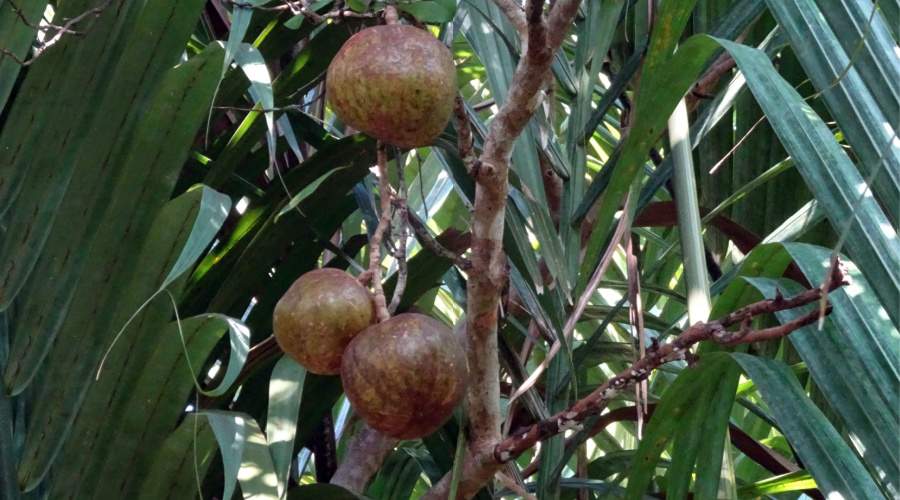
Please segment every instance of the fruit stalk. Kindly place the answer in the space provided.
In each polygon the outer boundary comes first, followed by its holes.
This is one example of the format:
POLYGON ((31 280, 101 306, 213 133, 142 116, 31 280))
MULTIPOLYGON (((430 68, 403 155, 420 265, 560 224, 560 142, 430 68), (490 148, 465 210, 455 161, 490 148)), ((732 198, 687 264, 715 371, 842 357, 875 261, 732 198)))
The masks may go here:
POLYGON ((392 5, 388 5, 385 7, 384 14, 385 24, 390 25, 399 24, 399 14, 396 8, 392 5))
POLYGON ((407 246, 408 230, 409 208, 407 203, 408 197, 408 193, 403 169, 399 161, 395 161, 398 179, 400 193, 396 202, 398 208, 399 224, 399 233, 397 245, 394 256, 398 264, 398 278, 391 302, 388 306, 388 311, 390 315, 395 313, 404 293, 408 277, 407 255, 406 254, 407 246))
POLYGON ((390 318, 387 307, 385 294, 382 285, 381 255, 380 251, 382 239, 390 226, 391 214, 391 188, 387 174, 387 156, 385 144, 379 141, 377 148, 377 162, 379 174, 379 192, 381 215, 379 222, 370 242, 369 272, 371 273, 377 321, 382 322, 390 318))

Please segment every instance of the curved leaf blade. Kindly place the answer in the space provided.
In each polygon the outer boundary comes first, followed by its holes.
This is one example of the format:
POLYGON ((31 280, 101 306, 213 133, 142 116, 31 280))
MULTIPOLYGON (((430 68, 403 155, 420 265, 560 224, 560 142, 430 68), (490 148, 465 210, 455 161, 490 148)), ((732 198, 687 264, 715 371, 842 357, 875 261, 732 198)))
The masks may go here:
POLYGON ((825 495, 839 495, 845 499, 873 500, 884 497, 868 473, 832 425, 812 402, 788 367, 780 362, 739 353, 731 353, 733 357, 753 380, 780 427, 825 495), (803 414, 803 418, 796 417, 803 414))
POLYGON ((267 413, 266 430, 266 435, 278 484, 280 498, 284 498, 286 493, 291 463, 293 458, 294 439, 296 434, 296 423, 301 403, 302 392, 307 371, 287 356, 283 356, 276 364, 270 379, 269 390, 269 408, 267 413))
POLYGON ((895 306, 900 300, 900 242, 895 231, 874 198, 865 195, 856 211, 855 205, 867 188, 864 180, 827 127, 791 85, 778 74, 767 57, 760 51, 725 40, 716 39, 733 57, 776 133, 837 232, 842 233, 850 220, 846 246, 853 260, 868 263, 862 270, 895 325, 900 323, 900 312, 895 306))

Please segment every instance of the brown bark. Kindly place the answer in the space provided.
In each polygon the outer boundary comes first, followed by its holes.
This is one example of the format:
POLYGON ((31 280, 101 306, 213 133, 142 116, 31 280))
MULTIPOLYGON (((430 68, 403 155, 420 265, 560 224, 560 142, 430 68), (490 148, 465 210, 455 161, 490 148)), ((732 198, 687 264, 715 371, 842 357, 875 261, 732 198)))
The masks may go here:
POLYGON ((349 444, 342 462, 332 478, 331 483, 343 487, 352 492, 359 493, 363 491, 368 481, 379 469, 387 456, 399 442, 397 439, 386 437, 372 429, 367 424, 362 429, 352 440, 349 444))
MULTIPOLYGON (((800 328, 817 322, 821 316, 818 310, 779 326, 760 330, 752 330, 750 326, 755 316, 796 308, 819 301, 828 292, 851 282, 843 266, 837 265, 832 268, 832 273, 824 284, 790 298, 785 298, 778 293, 775 298, 757 302, 710 322, 699 322, 685 330, 671 342, 654 349, 636 363, 608 380, 588 396, 546 420, 537 423, 509 437, 495 449, 494 458, 499 462, 506 462, 518 456, 538 442, 568 430, 579 430, 587 417, 601 413, 616 395, 649 377, 655 369, 671 361, 686 360, 691 364, 698 358, 690 352, 690 348, 702 340, 711 340, 724 345, 757 342, 786 336, 800 328), (739 330, 729 332, 728 327, 739 325, 739 330)), ((831 310, 830 304, 824 314, 829 314, 831 310)))

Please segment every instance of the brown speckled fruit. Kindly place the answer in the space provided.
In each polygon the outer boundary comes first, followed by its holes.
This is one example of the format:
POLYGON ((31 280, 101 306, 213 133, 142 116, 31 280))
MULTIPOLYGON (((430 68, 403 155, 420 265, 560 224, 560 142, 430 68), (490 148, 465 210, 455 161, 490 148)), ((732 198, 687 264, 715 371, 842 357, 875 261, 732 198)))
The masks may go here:
POLYGON ((359 334, 346 349, 342 363, 341 373, 345 394, 360 417, 372 427, 385 435, 401 439, 414 439, 429 435, 446 422, 465 394, 468 382, 468 366, 464 350, 456 335, 442 323, 428 316, 407 313, 398 315, 384 322, 371 326, 359 334))
POLYGON ((447 47, 425 31, 411 26, 398 24, 370 27, 354 35, 345 43, 329 66, 326 79, 326 94, 332 109, 342 121, 366 134, 386 143, 410 149, 429 145, 446 127, 452 112, 456 90, 456 72, 451 52, 447 47))
POLYGON ((296 280, 275 306, 273 318, 273 333, 278 344, 287 355, 311 372, 324 375, 340 374, 341 360, 344 350, 354 337, 371 324, 374 318, 371 293, 352 276, 341 270, 325 268, 308 272, 296 280))

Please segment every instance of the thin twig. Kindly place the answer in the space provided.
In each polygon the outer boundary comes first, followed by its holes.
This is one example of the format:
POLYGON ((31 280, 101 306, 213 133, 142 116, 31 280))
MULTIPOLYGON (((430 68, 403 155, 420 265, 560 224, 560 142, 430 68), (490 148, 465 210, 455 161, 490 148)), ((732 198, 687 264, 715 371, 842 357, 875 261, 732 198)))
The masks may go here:
POLYGON ((395 202, 398 206, 399 224, 399 237, 394 256, 398 264, 398 278, 391 302, 388 306, 388 310, 389 314, 394 314, 399 304, 407 283, 408 271, 406 250, 407 246, 407 222, 409 217, 408 198, 408 193, 403 166, 400 165, 399 156, 395 154, 395 164, 398 176, 399 191, 399 195, 395 202))
POLYGON ((491 97, 480 103, 473 105, 473 111, 479 112, 489 108, 496 104, 495 98, 491 97))
POLYGON ((521 497, 525 500, 537 500, 537 498, 520 485, 512 478, 498 471, 494 476, 506 487, 521 497))
POLYGON ((754 124, 741 138, 710 170, 709 173, 710 175, 714 174, 717 170, 742 144, 750 135, 756 128, 761 123, 766 119, 766 115, 762 115, 754 124))
POLYGON ((477 175, 477 159, 475 155, 474 144, 468 115, 461 94, 457 93, 455 99, 453 111, 455 118, 455 122, 457 131, 458 143, 457 147, 463 164, 470 175, 477 175))
POLYGON ((311 101, 300 104, 292 104, 281 107, 267 108, 252 108, 229 106, 214 106, 215 109, 234 111, 239 111, 257 113, 280 112, 291 110, 302 110, 312 104, 322 97, 318 96, 311 101))
POLYGON ((335 10, 322 14, 318 14, 307 0, 299 0, 291 2, 286 2, 277 6, 272 6, 256 5, 246 2, 242 2, 230 0, 222 0, 224 3, 232 5, 236 8, 257 10, 264 11, 280 11, 289 10, 295 14, 302 14, 311 21, 316 24, 321 24, 326 22, 330 19, 357 18, 372 18, 379 17, 381 13, 371 12, 360 13, 349 9, 341 9, 335 10))
POLYGON ((410 226, 418 237, 421 244, 437 255, 451 261, 459 268, 464 271, 469 271, 472 267, 472 262, 440 244, 432 237, 427 228, 418 217, 413 214, 409 214, 408 221, 410 226))
MULTIPOLYGON (((635 361, 646 356, 646 349, 640 286, 640 276, 637 257, 635 253, 635 243, 631 233, 622 238, 626 246, 626 262, 628 281, 628 297, 630 304, 629 310, 631 327, 635 330, 633 336, 637 338, 638 349, 635 353, 635 361)), ((648 403, 648 385, 646 380, 635 385, 636 397, 636 402, 639 407, 643 408, 643 412, 638 412, 637 427, 637 437, 641 440, 643 429, 643 414, 646 410, 648 403)))
MULTIPOLYGON (((777 474, 783 474, 800 470, 797 465, 786 459, 769 447, 760 443, 733 424, 729 424, 729 431, 732 444, 742 453, 771 472, 777 474)), ((639 406, 626 406, 609 411, 600 416, 584 437, 574 434, 567 437, 564 446, 568 449, 578 444, 585 437, 592 437, 605 430, 608 426, 618 422, 627 421, 637 421, 639 413, 639 406)), ((534 460, 522 470, 521 476, 526 478, 532 476, 540 469, 538 460, 534 460)), ((656 409, 656 404, 651 404, 641 416, 645 419, 650 417, 656 409)))
MULTIPOLYGON (((568 338, 574 331, 576 325, 588 304, 601 279, 611 262, 617 246, 625 234, 626 230, 630 225, 627 215, 629 211, 625 210, 618 224, 610 244, 603 256, 601 261, 576 304, 564 327, 561 338, 555 339, 546 357, 509 399, 510 404, 535 384, 539 377, 546 369, 550 362, 560 350, 563 342, 568 342, 568 338)), ((624 203, 627 207, 631 195, 630 191, 624 203)))
POLYGON ((48 24, 46 26, 34 25, 28 22, 24 17, 20 9, 10 0, 9 1, 10 5, 21 20, 28 26, 48 34, 52 33, 52 36, 38 47, 34 49, 32 56, 25 60, 21 59, 14 54, 4 49, 0 49, 0 53, 9 57, 22 67, 30 66, 44 51, 57 43, 64 34, 69 34, 79 37, 84 37, 88 32, 96 23, 96 19, 117 0, 108 0, 94 7, 83 12, 77 16, 69 19, 64 18, 65 23, 62 25, 48 24), (88 17, 94 17, 83 29, 77 31, 72 28, 88 17))
MULTIPOLYGON (((796 308, 818 301, 827 289, 825 284, 787 299, 777 292, 775 298, 757 302, 710 322, 699 322, 685 330, 670 343, 661 346, 631 366, 608 380, 592 393, 560 413, 517 432, 495 448, 494 459, 501 464, 513 459, 540 441, 569 430, 582 430, 584 420, 590 416, 599 414, 615 396, 636 384, 650 377, 653 371, 667 363, 678 360, 686 360, 691 364, 697 361, 689 349, 702 340, 710 340, 725 345, 758 342, 786 336, 798 329, 815 323, 819 317, 818 310, 776 327, 753 331, 750 327, 755 316, 796 308), (741 325, 737 331, 727 331, 732 325, 741 325)), ((828 291, 850 284, 850 279, 844 266, 838 266, 833 271, 828 291)), ((830 306, 825 313, 832 311, 830 306)))
POLYGON ((374 299, 378 321, 383 322, 390 318, 382 285, 381 260, 380 247, 385 234, 390 227, 391 211, 391 189, 387 173, 387 158, 386 147, 380 140, 377 145, 377 161, 379 173, 379 194, 381 210, 381 217, 378 225, 370 241, 369 275, 374 289, 374 299))

